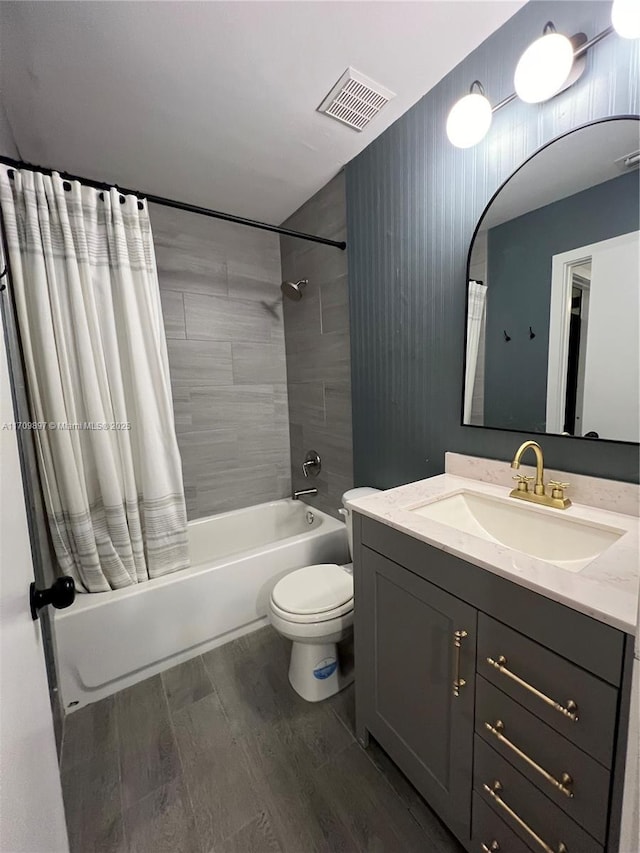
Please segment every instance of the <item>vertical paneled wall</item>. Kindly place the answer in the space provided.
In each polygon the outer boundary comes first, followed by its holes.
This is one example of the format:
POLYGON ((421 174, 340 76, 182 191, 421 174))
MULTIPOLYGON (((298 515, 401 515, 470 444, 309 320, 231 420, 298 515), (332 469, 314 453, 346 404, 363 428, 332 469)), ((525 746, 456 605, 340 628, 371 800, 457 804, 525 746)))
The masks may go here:
POLYGON ((150 209, 166 331, 178 441, 181 453, 188 515, 191 519, 288 496, 290 488, 289 435, 284 334, 280 280, 280 253, 278 237, 268 233, 151 204, 150 209))
MULTIPOLYGON (((349 319, 346 253, 338 249, 281 237, 282 278, 295 281, 304 278, 310 280, 299 303, 284 299, 284 308, 291 443, 292 485, 294 489, 317 487, 319 495, 304 500, 336 516, 343 493, 353 485, 349 319), (316 450, 322 458, 322 469, 319 477, 305 480, 301 466, 308 449, 316 450)), ((290 228, 340 240, 345 239, 346 219, 344 176, 342 172, 306 203, 284 224, 290 228)))
MULTIPOLYGON (((353 375, 354 462, 356 483, 387 487, 443 472, 446 449, 507 460, 524 437, 518 433, 461 426, 461 411, 467 252, 476 222, 494 192, 513 170, 542 144, 571 129, 600 117, 639 113, 639 43, 610 36, 589 51, 585 73, 576 85, 546 104, 532 106, 515 101, 494 115, 493 126, 484 141, 473 149, 455 149, 446 139, 445 124, 449 108, 479 78, 494 104, 513 91, 513 73, 521 53, 551 19, 562 33, 585 32, 590 38, 610 24, 610 2, 539 2, 529 3, 347 166, 348 245, 353 375)), ((638 481, 638 449, 634 446, 546 436, 543 441, 547 463, 560 469, 633 481, 638 481)))

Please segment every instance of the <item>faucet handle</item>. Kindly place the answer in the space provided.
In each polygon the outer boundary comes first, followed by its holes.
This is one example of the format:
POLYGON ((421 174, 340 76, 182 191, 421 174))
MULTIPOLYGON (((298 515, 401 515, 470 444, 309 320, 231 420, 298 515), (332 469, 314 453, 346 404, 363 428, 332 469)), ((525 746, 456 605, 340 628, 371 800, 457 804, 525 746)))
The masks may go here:
POLYGON ((556 481, 550 480, 549 484, 552 488, 552 498, 564 499, 564 490, 570 486, 570 484, 565 482, 556 481))
POLYGON ((516 475, 511 478, 518 482, 517 489, 519 491, 528 492, 528 483, 534 480, 533 476, 520 475, 516 475))
POLYGON ((309 450, 302 465, 303 474, 305 478, 309 478, 310 474, 314 477, 318 476, 321 470, 321 459, 316 450, 309 450))

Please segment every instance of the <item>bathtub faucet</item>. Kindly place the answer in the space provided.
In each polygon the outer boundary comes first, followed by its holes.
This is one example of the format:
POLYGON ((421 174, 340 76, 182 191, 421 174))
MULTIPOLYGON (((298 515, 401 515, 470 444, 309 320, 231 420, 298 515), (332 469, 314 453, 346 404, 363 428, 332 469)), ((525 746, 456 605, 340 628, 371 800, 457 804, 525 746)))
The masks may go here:
POLYGON ((307 489, 298 490, 293 492, 292 497, 293 500, 297 500, 301 497, 306 496, 314 496, 318 494, 318 488, 309 488, 307 489))

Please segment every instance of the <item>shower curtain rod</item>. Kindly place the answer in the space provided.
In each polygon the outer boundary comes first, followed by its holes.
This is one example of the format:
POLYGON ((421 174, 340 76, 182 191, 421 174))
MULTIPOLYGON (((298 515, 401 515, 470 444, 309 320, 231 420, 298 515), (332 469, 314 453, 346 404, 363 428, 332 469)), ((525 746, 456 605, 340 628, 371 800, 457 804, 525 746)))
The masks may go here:
POLYGON ((132 195, 140 199, 145 199, 150 203, 214 218, 307 241, 334 247, 342 250, 346 250, 346 242, 334 240, 278 226, 179 201, 120 187, 116 184, 111 184, 73 175, 69 173, 35 165, 0 155, 0 162, 10 167, 20 170, 24 169, 35 172, 50 175, 55 171, 64 179, 70 181, 77 181, 86 186, 102 190, 109 190, 114 187, 122 195, 132 195))

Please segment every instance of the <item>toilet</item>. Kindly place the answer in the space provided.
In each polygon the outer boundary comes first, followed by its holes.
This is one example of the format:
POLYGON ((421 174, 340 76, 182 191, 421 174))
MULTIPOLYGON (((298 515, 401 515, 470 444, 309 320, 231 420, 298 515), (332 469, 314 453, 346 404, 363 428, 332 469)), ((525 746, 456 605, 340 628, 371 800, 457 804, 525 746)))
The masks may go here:
MULTIPOLYGON (((272 626, 283 636, 293 642, 289 670, 289 680, 294 690, 307 701, 316 702, 330 697, 350 684, 354 677, 353 665, 340 652, 340 644, 346 646, 352 635, 354 602, 352 563, 343 566, 335 564, 317 564, 298 569, 286 575, 275 585, 270 598, 269 615, 272 626)), ((347 530, 350 556, 353 548, 351 512, 346 506, 347 502, 375 493, 380 490, 366 487, 349 490, 342 496, 343 508, 339 512, 344 516, 347 530)))

